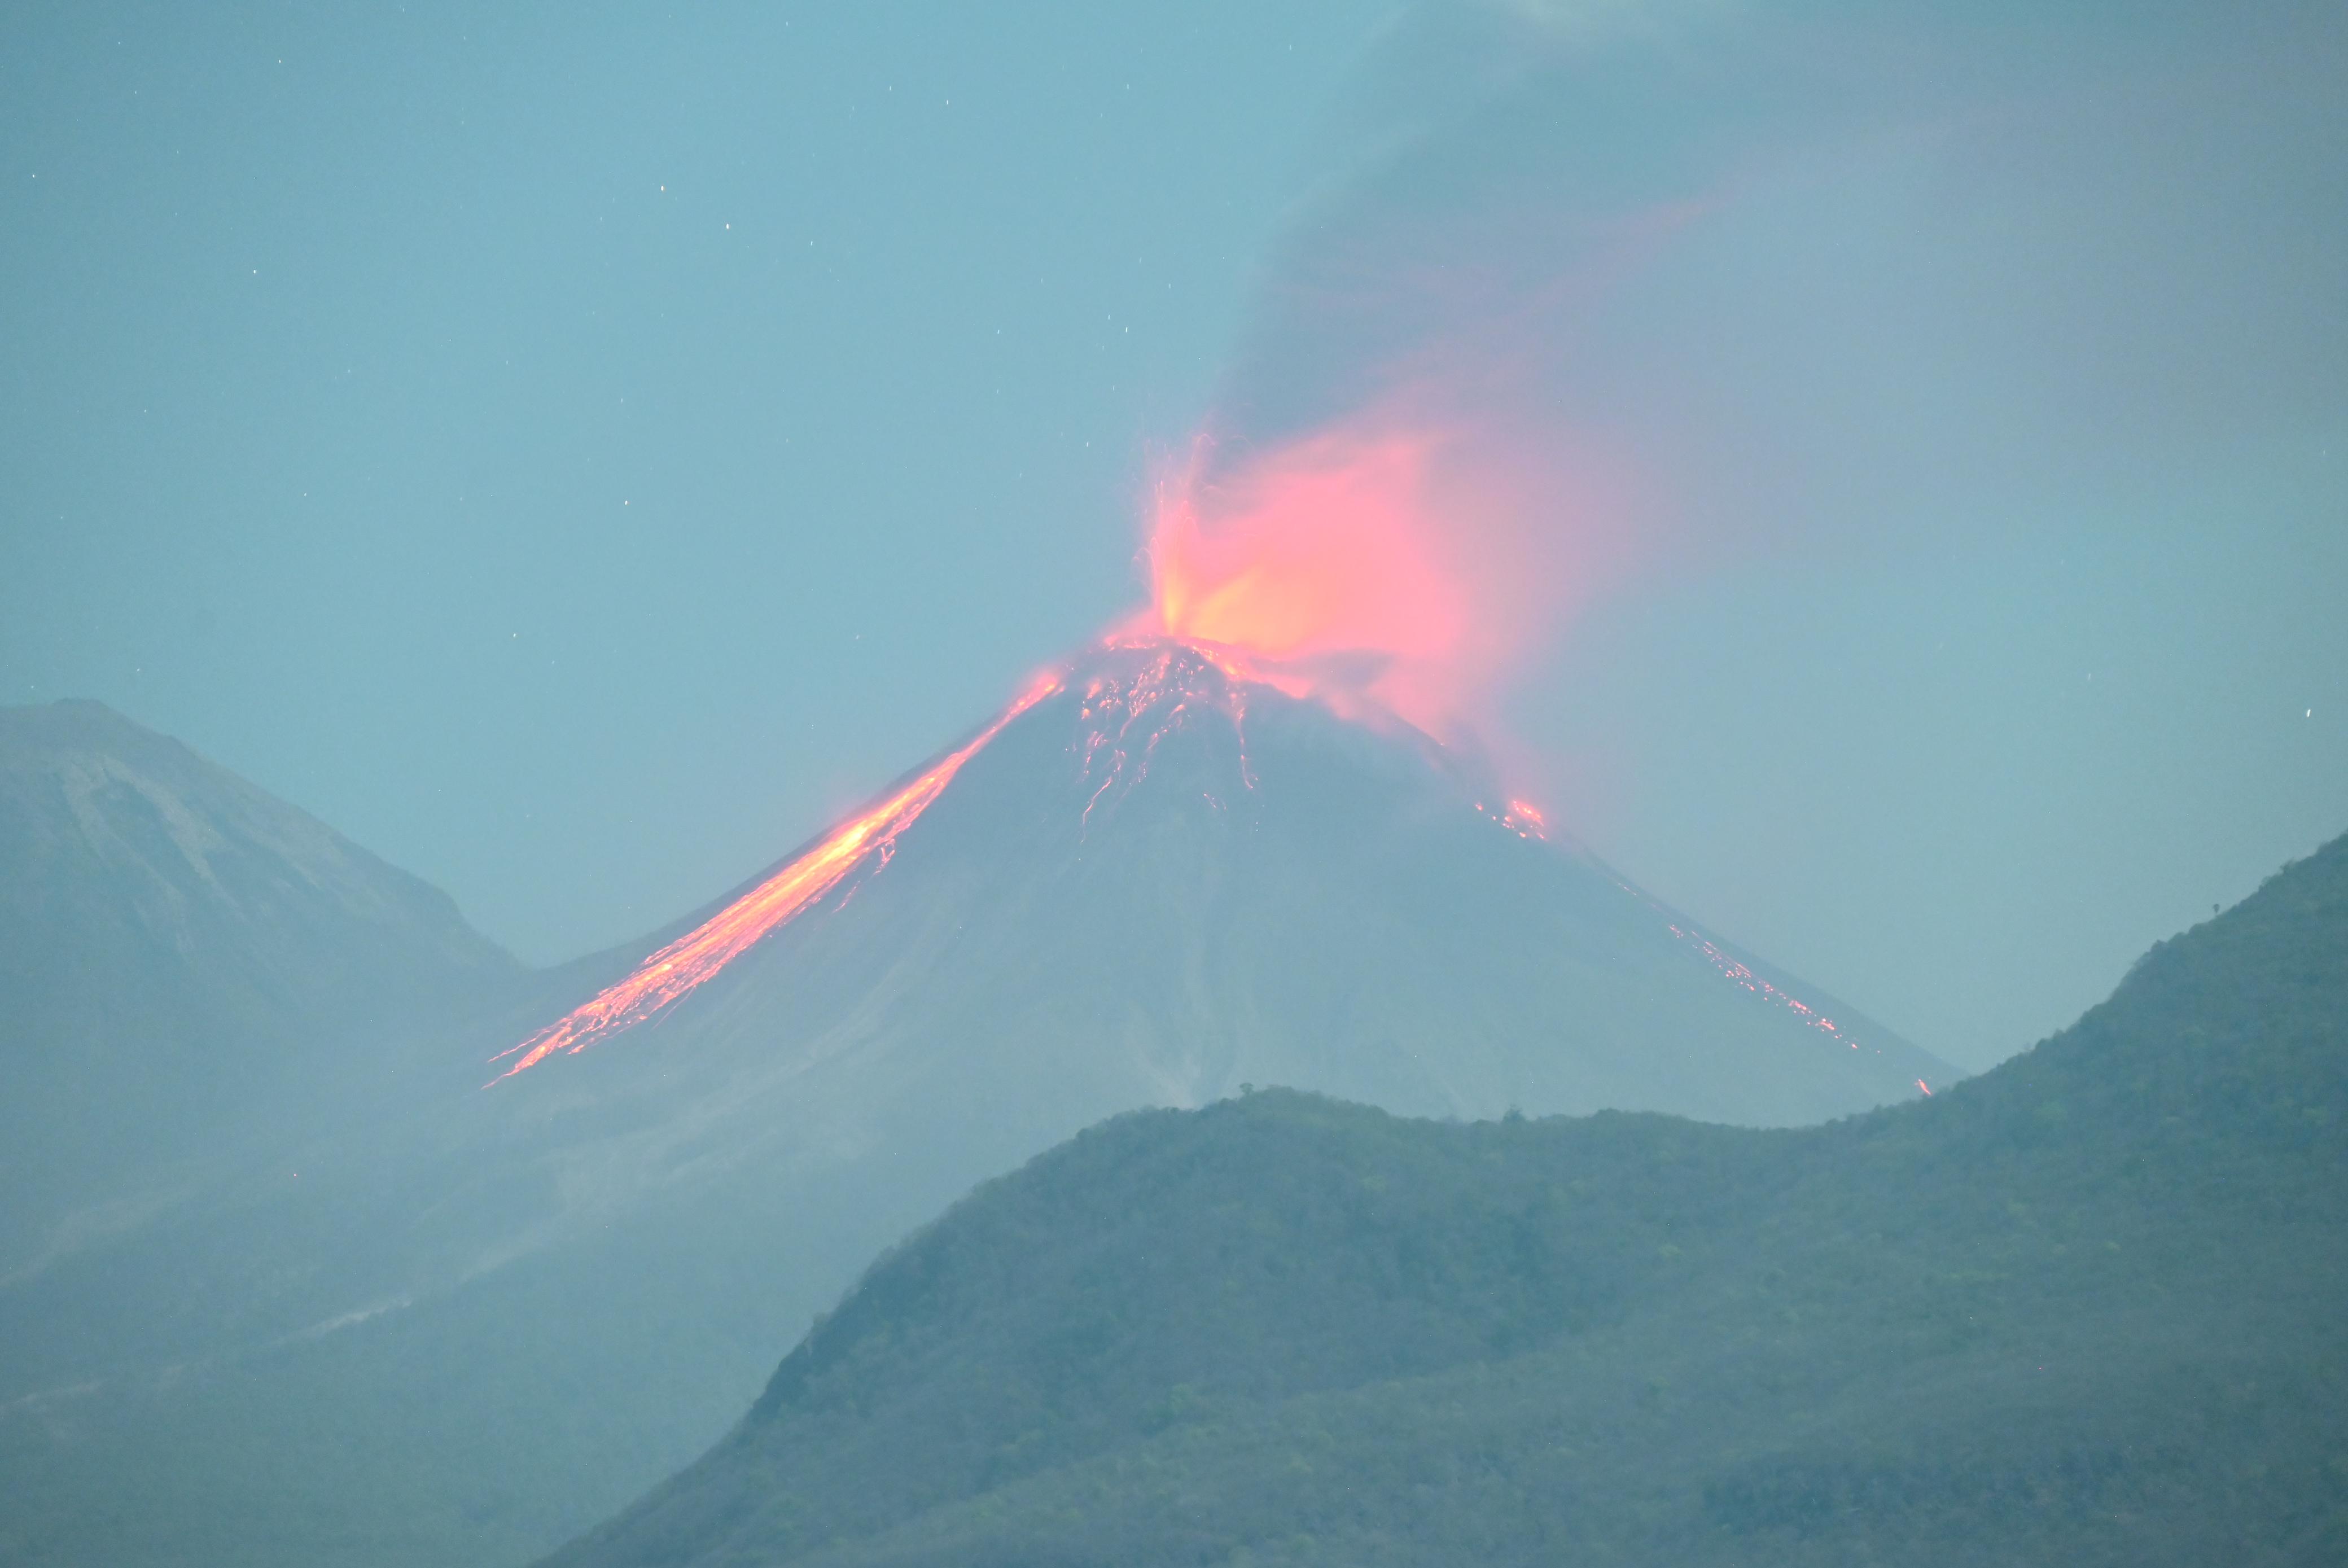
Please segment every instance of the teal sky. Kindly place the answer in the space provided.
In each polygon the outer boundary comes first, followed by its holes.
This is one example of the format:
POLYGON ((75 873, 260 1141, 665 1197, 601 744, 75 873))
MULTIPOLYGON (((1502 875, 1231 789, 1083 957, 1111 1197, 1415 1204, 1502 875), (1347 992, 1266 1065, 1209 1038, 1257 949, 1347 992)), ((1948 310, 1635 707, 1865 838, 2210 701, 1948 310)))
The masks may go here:
POLYGON ((726 887, 992 710, 1025 674, 1138 602, 1136 502, 1148 459, 1205 422, 1268 437, 1340 411, 1419 348, 1518 356, 1496 418, 1613 453, 1636 480, 1621 523, 1638 544, 1513 692, 1514 741, 1557 816, 1653 891, 1958 1062, 1981 1067, 2069 1020, 2142 950, 2348 826, 2348 29, 2318 7, 1970 7, 1962 26, 1912 7, 1532 5, 1420 11, 1337 2, 1183 6, 57 8, 0 21, 0 686, 12 702, 90 695, 186 741, 450 891, 480 926, 535 961, 623 940, 726 887))

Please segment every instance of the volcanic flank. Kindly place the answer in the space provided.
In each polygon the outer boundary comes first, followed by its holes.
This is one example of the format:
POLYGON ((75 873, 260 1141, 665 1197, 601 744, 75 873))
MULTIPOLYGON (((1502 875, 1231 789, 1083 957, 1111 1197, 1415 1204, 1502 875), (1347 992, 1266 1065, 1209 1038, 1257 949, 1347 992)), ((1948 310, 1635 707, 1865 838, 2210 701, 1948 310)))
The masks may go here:
MULTIPOLYGON (((968 1073, 1058 1088, 1018 1095, 1019 1114, 1065 1130, 1137 1103, 1198 1105, 1253 1083, 1304 1086, 1412 1113, 1465 1116, 1643 1108, 1753 1125, 1813 1121, 1922 1092, 1952 1069, 1838 1004, 1732 948, 1545 829, 1531 808, 1501 800, 1439 744, 1392 717, 1343 717, 1292 674, 1224 649, 1163 639, 1113 639, 1035 683, 995 720, 652 952, 629 975, 506 1055, 510 1073, 648 1026, 647 1034, 691 1033, 697 1051, 748 1048, 866 1099, 869 1056, 897 1063, 882 1078, 922 1101, 968 1073)), ((856 1119, 897 1119, 869 1100, 856 1119)))

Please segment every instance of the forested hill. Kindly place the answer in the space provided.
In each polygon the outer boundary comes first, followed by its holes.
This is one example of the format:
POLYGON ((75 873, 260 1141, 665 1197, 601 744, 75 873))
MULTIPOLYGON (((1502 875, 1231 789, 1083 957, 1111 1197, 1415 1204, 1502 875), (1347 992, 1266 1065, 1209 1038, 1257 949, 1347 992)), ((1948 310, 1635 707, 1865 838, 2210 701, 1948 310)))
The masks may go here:
POLYGON ((741 1427, 701 1461, 552 1561, 561 1564, 1722 1563, 2333 1563, 2348 1561, 2348 840, 2281 872, 2242 905, 2147 954, 2108 1002, 2037 1048, 1931 1099, 1801 1132, 1750 1132, 1643 1115, 1438 1125, 1282 1092, 1107 1122, 980 1191, 891 1254, 786 1359, 741 1427))

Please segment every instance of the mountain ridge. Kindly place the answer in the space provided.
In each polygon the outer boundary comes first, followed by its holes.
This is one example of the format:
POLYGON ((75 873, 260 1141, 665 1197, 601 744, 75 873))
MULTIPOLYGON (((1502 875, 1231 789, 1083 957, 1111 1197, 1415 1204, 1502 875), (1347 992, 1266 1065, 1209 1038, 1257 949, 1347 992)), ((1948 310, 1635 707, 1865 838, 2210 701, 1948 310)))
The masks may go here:
POLYGON ((141 1170, 232 1139, 303 1082, 338 1069, 314 1049, 322 1039, 365 1041, 396 1018, 469 1003, 522 973, 510 954, 468 925, 448 896, 175 740, 146 729, 94 700, 0 708, 0 1051, 14 1082, 0 1125, 0 1173, 17 1200, 12 1247, 22 1248, 26 1208, 55 1213, 95 1190, 121 1190, 141 1170), (211 1124, 201 1140, 180 1130, 191 1119, 211 1124))
POLYGON ((1117 1118, 983 1187, 885 1256, 780 1366, 731 1436, 630 1511, 546 1561, 568 1568, 741 1560, 836 1563, 1544 1562, 1566 1547, 1631 1560, 1987 1562, 2032 1555, 2085 1562, 2330 1562, 2348 1542, 2348 1337, 2333 1305, 2348 1277, 2348 839, 2286 868, 2229 913, 2154 947, 2078 1025, 1944 1095, 1805 1130, 1752 1132, 1637 1114, 1443 1127, 1288 1093, 1117 1118))

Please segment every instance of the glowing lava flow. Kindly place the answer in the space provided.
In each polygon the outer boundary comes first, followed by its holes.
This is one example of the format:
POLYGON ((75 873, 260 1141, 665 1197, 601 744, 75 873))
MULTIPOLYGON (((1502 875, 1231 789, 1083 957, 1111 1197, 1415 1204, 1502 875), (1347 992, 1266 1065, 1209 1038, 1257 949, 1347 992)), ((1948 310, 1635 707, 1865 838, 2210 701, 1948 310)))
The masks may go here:
MULTIPOLYGON (((1724 977, 1752 995, 1784 1006, 1798 1016, 1806 1025, 1858 1050, 1861 1045, 1829 1017, 1764 979, 1745 964, 1731 956, 1700 932, 1680 923, 1680 920, 1645 892, 1610 873, 1617 887, 1661 916, 1673 937, 1692 945, 1724 977)), ((1518 810, 1530 810, 1522 801, 1510 803, 1518 810)), ((1932 1092, 1919 1080, 1919 1086, 1928 1097, 1932 1092)), ((1536 812, 1533 819, 1537 825, 1540 820, 1536 812)))
POLYGON ((1057 673, 1042 676, 983 731, 890 796, 836 828, 811 849, 690 933, 652 954, 634 972, 550 1026, 491 1060, 519 1057, 500 1077, 510 1078, 557 1052, 574 1054, 602 1037, 648 1020, 669 1008, 744 952, 829 892, 870 855, 885 865, 898 836, 936 799, 965 762, 1020 715, 1063 687, 1057 673))
POLYGON ((1674 922, 1667 924, 1673 936, 1692 944, 1725 977, 1750 993, 1781 1004, 1802 1016, 1806 1024, 1837 1038, 1843 1039, 1854 1049, 1859 1048, 1857 1041, 1847 1037, 1834 1022, 1804 1003, 1776 987, 1700 934, 1684 928, 1674 922))

